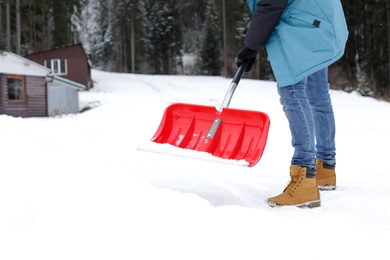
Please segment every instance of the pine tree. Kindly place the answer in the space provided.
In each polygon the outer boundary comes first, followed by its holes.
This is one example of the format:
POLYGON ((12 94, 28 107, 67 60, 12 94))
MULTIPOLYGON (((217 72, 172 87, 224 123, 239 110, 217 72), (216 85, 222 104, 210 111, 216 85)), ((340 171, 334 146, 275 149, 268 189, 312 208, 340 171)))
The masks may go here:
POLYGON ((4 34, 3 23, 4 25, 3 20, 3 4, 1 0, 0 3, 0 50, 4 49, 4 38, 5 40, 4 34))
POLYGON ((390 86, 388 57, 388 37, 382 37, 388 33, 387 14, 386 8, 389 4, 382 0, 373 0, 371 1, 367 1, 367 13, 370 15, 367 17, 368 27, 368 33, 367 31, 369 53, 367 60, 367 71, 373 85, 369 88, 379 96, 383 96, 388 93, 390 86))
POLYGON ((352 85, 356 90, 367 92, 367 90, 374 91, 376 95, 380 97, 387 95, 390 91, 389 58, 388 34, 389 26, 387 14, 388 0, 343 0, 343 4, 350 33, 345 54, 341 61, 342 66, 347 72, 352 85), (382 37, 385 35, 388 37, 382 37))
POLYGON ((89 0, 88 4, 83 11, 84 25, 84 34, 83 41, 86 51, 92 58, 92 62, 95 67, 107 70, 112 70, 111 66, 111 56, 113 52, 113 42, 112 27, 110 19, 111 15, 111 1, 89 0))
POLYGON ((131 72, 142 71, 140 64, 144 62, 143 55, 136 55, 136 53, 140 54, 145 52, 143 46, 143 42, 139 39, 142 39, 143 35, 142 18, 139 6, 139 0, 114 0, 113 3, 112 17, 113 31, 116 40, 114 44, 115 46, 115 51, 117 71, 131 72))
POLYGON ((204 27, 204 34, 202 42, 202 45, 199 56, 200 58, 200 68, 202 74, 211 75, 220 75, 221 62, 220 58, 221 52, 221 41, 219 36, 220 34, 218 28, 218 21, 219 19, 214 0, 209 0, 207 5, 206 14, 206 21, 204 27))
POLYGON ((175 74, 177 70, 177 66, 181 64, 181 56, 182 44, 179 8, 174 0, 145 0, 142 5, 142 9, 144 20, 145 38, 144 36, 147 59, 149 63, 152 73, 157 74, 175 74))
POLYGON ((3 35, 6 39, 5 44, 9 50, 23 55, 77 42, 79 35, 75 29, 72 19, 79 17, 81 8, 85 0, 66 0, 58 2, 49 0, 28 0, 18 1, 4 0, 0 5, 2 15, 3 14, 4 3, 7 7, 8 19, 3 15, 0 16, 3 35), (4 30, 4 26, 7 22, 9 30, 4 30), (4 31, 8 32, 4 36, 4 31))
POLYGON ((22 54, 27 54, 44 50, 49 50, 52 46, 52 26, 50 13, 49 0, 27 0, 25 1, 21 1, 21 13, 23 17, 21 27, 21 40, 22 54))
POLYGON ((203 26, 205 22, 206 16, 205 10, 207 5, 207 0, 190 1, 186 0, 178 0, 182 19, 183 41, 183 46, 184 52, 189 53, 195 53, 200 49, 201 45, 203 26))
MULTIPOLYGON (((237 1, 225 1, 226 17, 226 30, 227 44, 226 48, 227 76, 229 77, 233 76, 237 68, 234 61, 237 53, 244 45, 244 38, 252 17, 246 2, 246 0, 239 0, 237 1)), ((262 78, 266 79, 271 77, 272 73, 270 69, 267 57, 265 52, 266 55, 260 56, 263 62, 259 63, 261 66, 263 74, 262 78)), ((217 0, 216 4, 219 15, 220 24, 223 24, 222 17, 222 0, 217 0)), ((250 73, 245 75, 255 78, 259 78, 258 72, 254 68, 250 73)), ((220 38, 223 39, 222 30, 220 38)))

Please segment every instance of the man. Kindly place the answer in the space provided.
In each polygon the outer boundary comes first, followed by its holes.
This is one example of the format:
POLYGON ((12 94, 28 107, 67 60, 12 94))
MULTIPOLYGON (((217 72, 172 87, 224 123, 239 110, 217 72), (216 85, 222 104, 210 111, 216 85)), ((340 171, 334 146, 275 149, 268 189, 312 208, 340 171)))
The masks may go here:
POLYGON ((256 6, 252 3, 257 0, 247 0, 253 13, 253 17, 245 39, 245 45, 237 54, 236 62, 238 66, 249 60, 246 71, 250 70, 255 61, 258 51, 265 46, 277 81, 281 104, 288 120, 294 149, 290 169, 291 182, 280 195, 268 199, 268 205, 273 206, 298 206, 317 207, 321 205, 319 190, 330 190, 336 188, 335 160, 335 121, 329 92, 328 73, 327 67, 343 55, 348 34, 344 15, 340 0, 321 1, 317 0, 262 0, 257 2, 256 6))

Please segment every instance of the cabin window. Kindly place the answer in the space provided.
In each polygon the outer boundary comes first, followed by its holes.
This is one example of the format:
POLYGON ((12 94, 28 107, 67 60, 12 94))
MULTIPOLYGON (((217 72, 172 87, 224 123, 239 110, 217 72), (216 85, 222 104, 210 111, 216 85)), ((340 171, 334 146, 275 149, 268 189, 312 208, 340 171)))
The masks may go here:
POLYGON ((65 59, 52 59, 50 60, 45 60, 44 63, 47 68, 51 69, 52 75, 67 75, 67 60, 65 59))
POLYGON ((22 76, 9 76, 7 77, 8 95, 8 100, 10 101, 23 102, 25 99, 25 90, 24 77, 22 76))

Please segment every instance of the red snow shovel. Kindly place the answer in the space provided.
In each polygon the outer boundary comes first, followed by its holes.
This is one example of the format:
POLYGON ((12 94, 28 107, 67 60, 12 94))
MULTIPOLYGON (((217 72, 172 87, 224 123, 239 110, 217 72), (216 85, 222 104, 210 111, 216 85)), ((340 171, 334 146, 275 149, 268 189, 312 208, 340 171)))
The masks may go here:
POLYGON ((266 144, 270 121, 268 115, 262 112, 228 108, 231 100, 236 88, 246 69, 248 62, 239 67, 232 81, 225 97, 218 111, 215 107, 199 105, 178 103, 168 106, 165 111, 159 127, 151 141, 163 144, 167 143, 180 148, 188 149, 210 153, 214 156, 225 159, 240 160, 245 160, 249 167, 256 165, 262 156, 266 144))

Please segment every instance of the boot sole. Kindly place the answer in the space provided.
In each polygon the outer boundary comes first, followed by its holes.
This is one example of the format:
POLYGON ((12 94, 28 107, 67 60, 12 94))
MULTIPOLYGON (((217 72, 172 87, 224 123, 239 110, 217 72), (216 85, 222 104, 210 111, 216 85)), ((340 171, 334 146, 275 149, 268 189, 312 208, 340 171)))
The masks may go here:
POLYGON ((318 189, 322 191, 326 191, 335 190, 336 188, 336 186, 330 185, 317 185, 318 189))
POLYGON ((274 207, 294 206, 296 207, 303 208, 311 208, 320 207, 321 205, 321 201, 319 200, 315 200, 317 201, 312 201, 303 203, 301 204, 283 205, 268 201, 269 206, 274 207))

